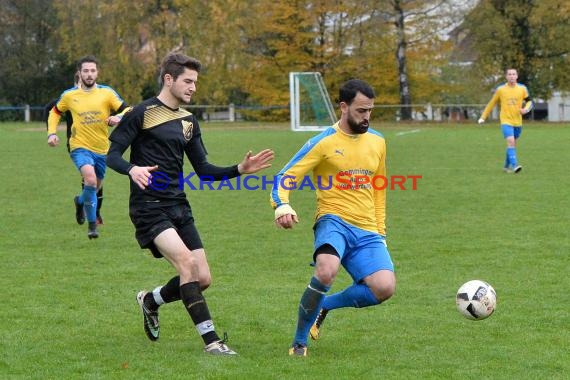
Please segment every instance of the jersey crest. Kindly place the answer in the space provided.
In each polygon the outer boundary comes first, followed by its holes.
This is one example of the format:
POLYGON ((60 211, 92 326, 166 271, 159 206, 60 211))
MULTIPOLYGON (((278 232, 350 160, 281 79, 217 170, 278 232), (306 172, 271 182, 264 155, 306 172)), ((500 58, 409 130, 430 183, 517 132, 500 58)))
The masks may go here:
POLYGON ((193 124, 192 122, 184 120, 182 120, 183 134, 185 140, 188 141, 192 138, 193 124))

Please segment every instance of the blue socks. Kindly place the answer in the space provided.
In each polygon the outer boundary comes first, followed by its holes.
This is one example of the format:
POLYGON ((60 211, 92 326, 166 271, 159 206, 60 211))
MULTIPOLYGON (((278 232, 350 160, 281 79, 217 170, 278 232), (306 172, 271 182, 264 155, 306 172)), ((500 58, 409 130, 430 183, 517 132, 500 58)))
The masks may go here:
POLYGON ((92 186, 84 186, 83 192, 79 195, 79 201, 83 203, 86 215, 86 218, 89 223, 96 223, 97 195, 97 188, 92 186))
POLYGON ((509 147, 506 149, 506 153, 508 165, 507 167, 513 168, 517 166, 516 149, 513 147, 509 147))
POLYGON ((361 308, 376 305, 380 303, 376 298, 368 286, 364 284, 354 284, 340 292, 325 297, 321 307, 328 310, 346 307, 350 307, 361 308))
POLYGON ((327 296, 324 294, 331 288, 322 284, 313 276, 310 283, 303 294, 299 305, 297 330, 295 336, 294 344, 300 344, 306 346, 310 329, 315 321, 321 309, 329 310, 346 307, 350 307, 361 308, 380 304, 368 286, 364 284, 354 284, 340 292, 327 296))
POLYGON ((313 276, 310 283, 305 290, 301 298, 298 311, 298 320, 294 343, 301 344, 306 346, 310 329, 316 319, 321 308, 321 304, 325 296, 325 293, 331 288, 321 283, 313 276))

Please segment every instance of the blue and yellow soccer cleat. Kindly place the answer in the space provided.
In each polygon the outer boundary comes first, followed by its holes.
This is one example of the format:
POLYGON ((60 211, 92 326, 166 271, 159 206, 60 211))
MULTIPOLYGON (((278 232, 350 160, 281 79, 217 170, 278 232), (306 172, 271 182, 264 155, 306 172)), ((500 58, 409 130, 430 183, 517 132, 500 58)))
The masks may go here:
POLYGON ((325 319, 328 312, 329 311, 325 309, 321 309, 317 318, 310 330, 310 336, 312 340, 318 340, 320 336, 320 330, 321 326, 325 319))
POLYGON ((308 346, 296 343, 288 350, 290 356, 299 356, 306 357, 307 355, 307 347, 308 346))

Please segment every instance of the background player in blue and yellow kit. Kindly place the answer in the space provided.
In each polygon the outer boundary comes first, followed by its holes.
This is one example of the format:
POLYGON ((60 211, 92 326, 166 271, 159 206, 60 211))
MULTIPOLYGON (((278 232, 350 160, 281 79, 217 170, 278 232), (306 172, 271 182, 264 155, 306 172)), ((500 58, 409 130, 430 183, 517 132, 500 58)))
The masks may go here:
POLYGON ((507 144, 504 168, 505 172, 512 173, 518 173, 522 170, 522 166, 518 164, 516 152, 516 143, 522 132, 522 116, 531 111, 533 107, 533 102, 526 86, 517 82, 518 74, 516 69, 510 68, 506 70, 507 83, 502 84, 495 89, 493 96, 485 108, 477 123, 482 124, 496 105, 499 104, 500 108, 500 121, 502 132, 507 144))
POLYGON ((48 119, 48 145, 53 147, 59 145, 59 139, 56 133, 58 124, 62 114, 69 111, 72 119, 71 134, 69 141, 70 157, 81 174, 84 182, 84 187, 80 195, 74 198, 77 223, 83 224, 86 216, 88 223, 88 238, 95 238, 99 236, 96 225, 97 191, 101 186, 105 175, 106 167, 106 155, 109 148, 108 127, 117 123, 111 115, 126 110, 126 104, 116 91, 108 86, 97 84, 98 68, 97 60, 92 56, 87 56, 80 59, 77 65, 81 86, 76 86, 63 92, 50 112, 48 119))
MULTIPOLYGON (((72 116, 70 110, 64 113, 66 125, 66 144, 68 152, 70 152, 70 145, 69 140, 71 136, 71 130, 73 122, 72 116)), ((102 207, 103 199, 103 185, 98 189, 97 196, 97 200, 96 221, 98 225, 103 224, 103 219, 101 215, 100 211, 102 207)), ((49 113, 56 104, 59 98, 55 98, 48 103, 44 108, 43 118, 46 124, 46 129, 48 126, 47 124, 49 116, 49 113)), ((111 126, 116 126, 120 120, 115 116, 109 117, 108 124, 111 126)), ((79 78, 79 74, 77 71, 74 76, 74 86, 81 88, 81 82, 79 78)), ((84 187, 83 177, 81 182, 81 186, 82 192, 84 187)))
POLYGON ((396 281, 393 264, 385 242, 386 188, 383 181, 375 181, 386 178, 386 141, 380 133, 369 128, 369 121, 374 104, 375 92, 366 82, 354 79, 342 85, 339 92, 341 116, 339 122, 308 141, 293 157, 277 175, 271 195, 271 202, 275 210, 275 221, 278 226, 287 229, 292 228, 298 221, 297 214, 290 205, 289 194, 295 182, 300 183, 307 174, 312 172, 312 180, 316 187, 317 207, 314 228, 314 250, 315 272, 300 300, 297 326, 293 343, 289 351, 290 355, 307 356, 308 335, 317 340, 325 317, 330 310, 346 307, 365 307, 379 304, 393 296, 396 281), (338 293, 326 295, 338 272, 341 264, 355 281, 352 285, 338 293))

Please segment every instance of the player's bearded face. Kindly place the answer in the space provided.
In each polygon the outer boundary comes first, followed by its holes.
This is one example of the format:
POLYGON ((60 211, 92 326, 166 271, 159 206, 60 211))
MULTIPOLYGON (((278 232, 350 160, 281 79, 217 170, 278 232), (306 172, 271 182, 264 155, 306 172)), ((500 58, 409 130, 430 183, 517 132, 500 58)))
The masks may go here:
POLYGON ((86 62, 82 64, 80 72, 80 77, 82 86, 86 88, 90 88, 94 86, 97 80, 98 72, 96 63, 90 62, 86 62))
POLYGON ((358 120, 354 117, 353 118, 352 112, 348 114, 347 122, 349 127, 352 133, 357 134, 361 134, 366 133, 369 127, 369 123, 368 119, 358 120))
POLYGON ((353 134, 361 134, 366 133, 369 127, 369 121, 371 114, 371 112, 374 106, 373 99, 371 99, 358 92, 353 101, 348 107, 347 118, 347 123, 350 129, 353 134))

